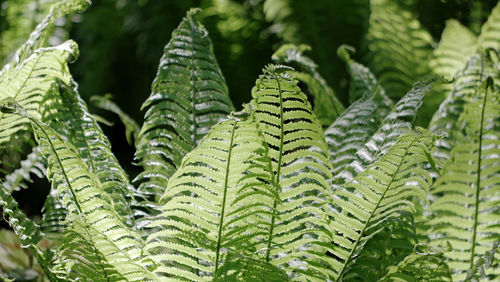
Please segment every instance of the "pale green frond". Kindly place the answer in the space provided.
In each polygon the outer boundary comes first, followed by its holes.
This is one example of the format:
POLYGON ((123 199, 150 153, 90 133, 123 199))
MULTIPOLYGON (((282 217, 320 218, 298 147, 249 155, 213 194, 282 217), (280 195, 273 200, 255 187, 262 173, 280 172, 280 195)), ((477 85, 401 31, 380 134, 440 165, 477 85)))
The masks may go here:
MULTIPOLYGON (((97 237, 100 242, 106 242, 100 233, 93 230, 91 226, 87 225, 76 216, 72 218, 72 223, 70 227, 64 231, 64 236, 60 243, 60 247, 57 250, 52 262, 53 267, 52 270, 58 278, 63 281, 73 281, 85 279, 83 281, 117 281, 124 280, 117 270, 94 245, 95 238, 91 237, 97 237)), ((110 243, 108 248, 115 248, 110 243)))
MULTIPOLYGON (((488 77, 487 81, 482 83, 475 93, 465 99, 466 104, 463 112, 458 120, 464 134, 453 147, 448 161, 443 168, 441 176, 436 181, 431 190, 432 194, 431 214, 427 224, 432 227, 427 231, 431 245, 441 245, 448 241, 453 249, 445 255, 453 272, 453 280, 462 280, 466 277, 468 269, 472 269, 481 256, 491 249, 494 243, 500 239, 500 215, 498 195, 500 194, 500 94, 492 79, 488 77)), ((485 273, 493 280, 497 280, 500 276, 500 268, 489 268, 485 273)))
POLYGON ((3 52, 13 52, 12 47, 17 48, 16 52, 12 59, 4 66, 0 72, 0 77, 9 70, 16 67, 33 54, 36 49, 49 46, 49 40, 54 28, 54 23, 57 18, 86 10, 90 4, 90 0, 58 0, 54 1, 15 1, 11 1, 7 10, 8 14, 12 16, 11 21, 15 23, 12 29, 8 29, 0 34, 0 64, 3 63, 3 56, 9 54, 3 52), (38 22, 36 13, 43 13, 47 11, 49 12, 36 27, 32 26, 34 22, 38 22))
MULTIPOLYGON (((388 151, 391 146, 394 145, 398 138, 408 130, 412 128, 415 117, 420 106, 425 96, 438 81, 438 77, 434 76, 429 76, 414 84, 412 89, 395 105, 393 109, 385 118, 378 129, 363 145, 356 149, 355 154, 348 156, 348 162, 337 169, 333 179, 334 184, 340 185, 352 181, 355 177, 388 151)), ((356 104, 356 108, 361 105, 356 104)), ((346 142, 346 146, 350 146, 346 142)))
POLYGON ((426 59, 431 55, 432 47, 431 49, 432 38, 428 32, 423 29, 415 16, 409 11, 401 7, 397 1, 387 0, 371 0, 370 3, 371 10, 368 28, 364 41, 365 47, 364 61, 373 72, 381 84, 387 92, 388 96, 395 99, 399 99, 411 88, 412 84, 419 80, 425 75, 429 74, 430 70, 426 59))
MULTIPOLYGON (((130 226, 133 226, 134 215, 130 207, 130 203, 133 199, 135 190, 130 184, 127 175, 112 152, 110 143, 95 119, 88 111, 86 104, 77 93, 76 84, 67 85, 59 82, 55 84, 54 91, 49 92, 44 98, 41 103, 42 107, 42 119, 50 122, 50 126, 57 132, 66 138, 77 150, 80 159, 84 161, 88 167, 91 173, 95 174, 99 180, 102 188, 113 200, 113 204, 115 209, 119 215, 127 219, 126 223, 130 226)), ((53 183, 53 187, 57 187, 60 183, 53 183)))
MULTIPOLYGON (((71 77, 67 64, 75 55, 78 51, 76 43, 72 41, 68 41, 58 46, 40 49, 36 50, 30 57, 15 67, 1 74, 0 79, 0 100, 7 99, 11 99, 21 106, 31 115, 36 118, 40 118, 40 103, 43 98, 51 89, 57 79, 69 84, 71 77)), ((18 115, 10 115, 0 112, 0 148, 5 148, 10 139, 18 132, 28 130, 29 124, 27 119, 18 115)))
MULTIPOLYGON (((387 153, 366 170, 358 175, 351 183, 334 192, 330 208, 330 229, 333 234, 333 246, 331 251, 335 260, 331 267, 335 273, 335 281, 355 277, 366 278, 368 268, 380 278, 384 275, 384 270, 388 265, 370 268, 369 264, 362 263, 372 258, 383 257, 392 254, 397 262, 399 252, 411 251, 414 243, 414 238, 411 234, 412 230, 412 217, 415 213, 412 198, 425 199, 430 184, 432 180, 430 176, 422 167, 427 161, 427 154, 434 138, 427 132, 422 130, 419 134, 411 132, 400 137, 387 153), (379 239, 375 236, 381 232, 389 232, 379 239), (384 246, 380 243, 385 241, 389 242, 384 246)), ((369 279, 377 279, 376 276, 369 279)))
POLYGON ((49 269, 49 263, 46 256, 43 251, 36 245, 41 241, 45 234, 42 233, 38 225, 36 224, 23 213, 20 209, 17 202, 8 192, 3 186, 3 183, 0 183, 0 207, 3 211, 3 217, 16 234, 20 239, 22 248, 28 248, 32 253, 49 278, 53 278, 53 275, 49 269))
POLYGON ((446 265, 444 254, 442 254, 448 250, 440 249, 434 250, 423 247, 423 250, 420 250, 422 246, 417 245, 414 252, 406 257, 406 258, 397 265, 388 267, 388 272, 380 281, 406 281, 410 282, 417 281, 452 281, 451 276, 451 272, 447 264, 446 265))
POLYGON ((116 114, 120 119, 125 127, 126 133, 125 132, 127 142, 131 145, 138 140, 138 136, 140 128, 136 121, 127 114, 115 103, 111 100, 111 96, 106 95, 104 96, 93 96, 89 98, 92 104, 99 108, 116 114))
POLYGON ((268 230, 271 224, 272 204, 277 197, 270 170, 270 162, 266 155, 266 148, 254 122, 234 117, 215 125, 196 148, 184 158, 180 167, 172 177, 161 199, 162 204, 162 214, 155 218, 148 227, 157 227, 147 240, 146 251, 151 253, 150 259, 163 264, 154 271, 159 275, 165 276, 172 280, 192 280, 197 281, 212 280, 225 262, 227 254, 231 252, 242 252, 247 256, 258 259, 256 245, 260 242, 266 243, 268 230))
POLYGON ((159 66, 157 75, 153 83, 151 96, 145 101, 142 108, 147 110, 144 123, 139 134, 136 156, 144 170, 134 181, 140 182, 139 190, 147 194, 158 197, 162 195, 168 180, 181 163, 182 158, 196 146, 213 125, 229 114, 233 108, 228 95, 228 90, 223 76, 214 56, 213 49, 208 33, 198 19, 199 9, 194 9, 189 11, 187 15, 173 33, 170 41, 166 46, 159 66))
POLYGON ((441 161, 445 161, 449 159, 450 150, 454 147, 461 134, 462 127, 458 122, 459 116, 463 113, 465 102, 469 97, 474 96, 477 88, 488 76, 496 77, 498 75, 490 59, 483 52, 470 57, 465 66, 456 75, 452 90, 441 104, 438 110, 434 114, 429 126, 429 130, 435 134, 444 136, 436 142, 436 150, 433 156, 441 161))
POLYGON ((485 255, 478 259, 474 265, 467 273, 467 275, 464 281, 478 281, 481 279, 488 279, 486 274, 486 270, 490 267, 494 266, 498 267, 498 265, 495 261, 495 253, 496 253, 500 243, 500 241, 496 241, 493 245, 491 250, 486 251, 485 255))
POLYGON ((477 46, 477 37, 466 27, 462 25, 456 20, 451 19, 446 22, 446 26, 442 33, 438 47, 434 49, 432 58, 429 62, 431 69, 437 74, 449 78, 453 78, 458 70, 462 69, 465 65, 468 59, 475 53, 477 46))
POLYGON ((487 21, 483 25, 481 28, 481 32, 478 38, 478 46, 484 49, 491 48, 500 51, 500 44, 498 39, 500 35, 500 3, 494 7, 489 16, 487 21))
MULTIPOLYGON (((48 164, 47 176, 53 183, 57 184, 58 196, 63 198, 63 202, 68 211, 69 219, 78 216, 85 226, 89 226, 88 233, 97 235, 90 237, 94 246, 103 256, 108 264, 112 264, 124 279, 133 280, 154 280, 154 276, 146 268, 142 261, 143 250, 141 248, 143 243, 138 234, 123 224, 124 219, 119 215, 113 207, 113 199, 105 192, 99 179, 79 156, 78 149, 68 142, 59 134, 51 128, 31 116, 17 104, 3 105, 3 111, 21 115, 30 120, 42 153, 46 159, 48 164)), ((67 221, 67 225, 71 226, 71 222, 67 221)))
POLYGON ((274 181, 279 185, 279 194, 281 202, 274 203, 267 243, 262 245, 267 261, 285 270, 291 278, 302 279, 326 279, 332 275, 328 265, 328 260, 322 243, 329 240, 323 207, 329 196, 330 167, 327 148, 319 122, 314 115, 306 96, 297 85, 297 81, 289 73, 290 67, 270 65, 264 69, 264 74, 259 77, 252 91, 253 100, 250 105, 253 111, 253 115, 268 147, 271 160, 274 181))
POLYGON ((344 111, 344 107, 335 94, 318 71, 317 66, 312 59, 303 54, 304 52, 310 50, 309 46, 302 45, 298 46, 291 44, 285 44, 278 49, 272 56, 273 61, 277 63, 290 65, 298 70, 290 72, 296 79, 305 84, 307 92, 312 96, 314 112, 321 124, 323 128, 327 127, 344 111))
POLYGON ((352 60, 347 52, 346 47, 341 46, 338 50, 340 55, 346 62, 351 77, 350 88, 350 97, 361 97, 347 108, 337 120, 333 124, 329 126, 324 135, 328 146, 333 167, 333 175, 338 175, 350 164, 358 158, 356 154, 374 134, 379 127, 382 121, 389 113, 392 107, 392 101, 386 96, 384 91, 368 68, 352 60))

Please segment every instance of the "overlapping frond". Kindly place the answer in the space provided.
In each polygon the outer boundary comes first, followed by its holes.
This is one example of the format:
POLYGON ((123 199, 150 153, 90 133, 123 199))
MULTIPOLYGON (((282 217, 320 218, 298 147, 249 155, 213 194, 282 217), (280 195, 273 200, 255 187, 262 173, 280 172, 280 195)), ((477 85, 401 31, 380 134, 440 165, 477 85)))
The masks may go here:
POLYGON ((150 259, 163 263, 154 271, 173 280, 212 280, 223 264, 228 253, 235 252, 243 252, 250 257, 259 258, 254 254, 258 251, 256 244, 267 240, 266 230, 270 229, 273 199, 278 201, 275 187, 270 170, 270 162, 266 154, 266 148, 255 124, 250 120, 243 120, 233 117, 228 120, 217 124, 193 151, 184 158, 180 167, 172 177, 161 199, 162 204, 162 213, 148 227, 157 227, 158 231, 149 236, 146 247, 147 251, 151 253, 150 259))
MULTIPOLYGON (((500 237, 500 215, 498 195, 500 191, 500 121, 499 117, 500 109, 500 93, 490 77, 476 89, 475 93, 467 98, 464 110, 459 119, 464 136, 459 138, 455 146, 451 150, 450 157, 443 169, 441 175, 431 189, 434 200, 431 206, 432 216, 428 223, 431 228, 428 232, 431 245, 442 245, 449 241, 452 247, 452 251, 446 254, 450 267, 454 273, 453 279, 465 279, 468 270, 474 266, 481 255, 485 254, 500 237)), ((490 278, 494 280, 500 278, 500 268, 491 268, 486 271, 490 278)))
MULTIPOLYGON (((133 193, 135 189, 128 187, 130 186, 127 174, 120 165, 111 150, 111 145, 107 138, 93 116, 88 112, 86 104, 77 93, 76 84, 67 85, 59 82, 54 85, 54 89, 47 94, 42 101, 42 119, 50 122, 50 126, 57 132, 66 138, 77 150, 80 159, 84 161, 88 167, 91 173, 95 174, 99 180, 102 188, 113 200, 114 208, 120 216, 127 218, 127 224, 131 227, 134 216, 130 208, 130 201, 134 198, 133 193)), ((53 183, 56 188, 60 183, 53 183)))
POLYGON ((325 279, 331 275, 321 243, 329 239, 325 224, 323 207, 329 195, 329 180, 331 176, 328 154, 321 127, 313 112, 305 94, 301 92, 297 85, 297 81, 288 73, 290 67, 270 65, 264 69, 264 74, 259 77, 252 92, 253 99, 250 105, 253 109, 253 115, 268 147, 272 165, 273 178, 279 187, 280 202, 274 201, 270 227, 267 237, 267 243, 262 245, 266 252, 265 260, 284 269, 291 278, 309 279, 320 278, 325 279))
POLYGON ((277 282, 290 281, 287 275, 284 271, 270 263, 265 261, 239 255, 229 253, 224 264, 217 272, 213 281, 264 281, 277 282))
MULTIPOLYGON (((7 71, 0 76, 0 100, 9 98, 14 100, 25 109, 31 115, 38 118, 40 117, 40 103, 43 98, 50 90, 57 79, 69 84, 71 77, 66 63, 76 55, 78 51, 76 43, 72 41, 68 41, 58 46, 39 49, 32 55, 14 68, 7 71)), ((26 130, 29 126, 27 119, 17 115, 8 115, 4 113, 0 113, 0 148, 5 148, 7 142, 19 131, 26 130)))
POLYGON ((398 99, 404 95, 414 83, 430 72, 427 62, 427 58, 431 55, 432 50, 431 45, 432 39, 429 33, 424 30, 414 15, 409 11, 401 7, 397 1, 383 0, 371 0, 370 3, 371 10, 368 30, 365 37, 365 55, 364 60, 369 68, 374 72, 380 83, 387 92, 389 97, 398 99))
POLYGON ((378 279, 374 275, 383 276, 384 265, 373 267, 373 263, 365 263, 371 261, 386 260, 392 263, 405 257, 405 249, 412 251, 414 240, 411 235, 413 227, 411 222, 414 209, 411 201, 413 197, 424 199, 432 180, 430 176, 421 166, 426 162, 429 148, 433 143, 433 137, 426 131, 418 133, 408 133, 400 137, 395 145, 390 148, 388 152, 365 171, 359 174, 353 181, 342 188, 334 192, 330 208, 331 230, 334 234, 332 251, 335 261, 331 266, 335 273, 336 280, 358 277, 364 280, 378 279), (391 243, 384 245, 371 242, 379 232, 387 232, 382 239, 391 243), (365 248, 368 241, 373 246, 365 248), (390 260, 386 258, 391 256, 395 256, 390 260))
POLYGON ((45 172, 46 168, 43 162, 42 156, 38 147, 34 147, 32 152, 27 155, 25 159, 20 162, 20 167, 15 170, 11 173, 5 176, 2 184, 3 188, 6 192, 10 194, 14 191, 27 187, 25 182, 31 182, 32 180, 30 174, 33 174, 40 178, 44 177, 45 172))
POLYGON ((449 78, 453 78, 458 70, 462 69, 468 60, 475 52, 477 48, 477 37, 466 27, 462 25, 456 20, 447 20, 445 29, 443 30, 439 44, 437 48, 433 50, 433 54, 432 58, 429 62, 429 65, 436 74, 449 78))
POLYGON ((161 196, 170 177, 179 166, 184 155, 192 150, 215 123, 227 116, 233 107, 229 98, 227 86, 214 56, 210 39, 206 30, 201 24, 197 16, 199 9, 192 9, 172 34, 172 38, 165 48, 163 56, 160 61, 157 75, 153 83, 151 96, 145 101, 142 108, 147 110, 144 123, 140 132, 136 155, 140 165, 144 167, 144 172, 139 175, 136 180, 141 182, 139 189, 145 193, 151 195, 161 196))
POLYGON ((88 233, 97 235, 90 236, 93 245, 103 256, 109 264, 113 265, 124 279, 136 281, 155 278, 141 262, 143 250, 141 250, 142 242, 138 235, 124 224, 122 219, 113 208, 113 199, 105 192, 99 179, 89 168, 79 155, 78 149, 68 142, 55 131, 37 119, 30 116, 27 112, 14 102, 2 105, 3 111, 21 115, 30 120, 42 152, 48 163, 48 169, 47 176, 52 182, 57 184, 58 196, 63 198, 63 202, 66 207, 71 218, 76 215, 84 226, 89 226, 88 233))
POLYGON ((486 49, 487 48, 492 48, 500 51, 500 44, 498 40, 500 33, 500 3, 494 7, 489 16, 487 21, 483 25, 481 28, 481 33, 478 39, 478 45, 482 48, 486 49))
POLYGON ((303 53, 311 48, 304 45, 297 46, 292 44, 286 44, 282 46, 273 54, 272 59, 277 63, 290 65, 298 70, 290 72, 296 79, 305 84, 308 92, 312 95, 314 112, 324 129, 327 127, 344 111, 344 107, 335 94, 317 70, 317 66, 312 59, 303 54, 303 53))
POLYGON ((436 145, 435 157, 442 161, 448 160, 450 152, 461 134, 461 127, 458 122, 458 118, 463 112, 466 99, 474 95, 479 84, 489 76, 496 77, 496 72, 491 61, 487 55, 483 53, 479 53, 470 57, 465 66, 457 74, 451 91, 435 113, 429 125, 429 130, 437 135, 441 135, 445 138, 438 139, 436 145))
POLYGON ((350 88, 350 97, 354 97, 358 98, 351 106, 347 108, 337 120, 327 128, 324 135, 327 143, 333 168, 333 175, 337 175, 357 158, 356 154, 373 135, 379 127, 382 121, 388 114, 392 107, 392 101, 385 95, 385 91, 377 82, 375 78, 368 68, 352 60, 347 52, 346 47, 340 47, 338 51, 340 56, 345 60, 351 77, 350 88))
POLYGON ((425 78, 414 84, 413 88, 397 103, 393 109, 385 118, 378 129, 362 147, 358 148, 355 154, 349 157, 350 162, 336 169, 337 174, 334 175, 334 184, 340 184, 347 183, 353 180, 356 176, 384 154, 394 145, 398 137, 405 133, 409 129, 411 129, 418 110, 426 94, 439 79, 434 76, 425 78))

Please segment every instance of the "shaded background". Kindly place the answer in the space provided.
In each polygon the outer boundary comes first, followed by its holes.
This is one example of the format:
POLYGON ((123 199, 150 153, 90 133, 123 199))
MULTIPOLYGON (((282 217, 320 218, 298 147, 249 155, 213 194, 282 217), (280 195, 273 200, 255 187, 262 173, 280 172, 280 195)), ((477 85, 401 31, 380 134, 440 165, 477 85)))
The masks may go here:
MULTIPOLYGON (((366 29, 370 10, 369 0, 148 0, 94 0, 92 5, 86 12, 58 22, 59 38, 69 37, 80 45, 80 57, 71 67, 72 73, 79 86, 81 96, 87 101, 91 95, 113 94, 116 102, 141 125, 144 113, 140 111, 141 104, 148 96, 164 46, 188 9, 192 7, 201 7, 204 11, 203 23, 209 32, 219 64, 227 81, 231 98, 236 108, 240 109, 242 104, 250 100, 250 91, 262 68, 271 61, 271 55, 283 43, 305 43, 313 48, 309 54, 319 66, 320 72, 344 104, 348 105, 348 77, 344 64, 337 56, 337 48, 342 44, 350 44, 357 50, 362 50, 361 40, 366 29)), ((478 35, 480 27, 496 4, 497 0, 394 0, 414 14, 433 37, 434 41, 438 42, 447 19, 455 18, 478 35)), ((9 5, 9 1, 0 0, 0 62, 4 62, 17 45, 24 42, 30 32, 47 11, 51 0, 16 0, 16 5, 9 5), (25 8, 13 11, 15 6, 25 8)), ((113 151, 132 179, 138 172, 138 168, 132 165, 134 149, 125 142, 123 126, 115 116, 100 112, 90 105, 91 112, 97 112, 115 123, 114 127, 102 126, 113 145, 113 151)), ((30 216, 39 215, 48 187, 47 180, 36 180, 35 189, 17 191, 13 195, 30 216)), ((357 59, 362 61, 362 52, 357 52, 357 59)))

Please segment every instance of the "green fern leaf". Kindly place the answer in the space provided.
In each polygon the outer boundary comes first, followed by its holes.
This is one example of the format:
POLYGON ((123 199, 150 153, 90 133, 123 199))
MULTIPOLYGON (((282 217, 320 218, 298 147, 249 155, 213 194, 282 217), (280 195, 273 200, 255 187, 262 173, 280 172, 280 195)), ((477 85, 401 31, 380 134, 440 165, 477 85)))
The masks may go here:
POLYGON ((241 250, 251 257, 256 250, 255 241, 265 241, 270 220, 272 211, 270 207, 277 196, 275 187, 272 183, 272 176, 269 170, 270 162, 265 156, 265 146, 255 124, 251 121, 241 121, 236 117, 217 124, 191 153, 187 154, 180 167, 170 180, 161 201, 165 203, 162 208, 162 213, 148 227, 160 227, 158 232, 153 233, 147 240, 146 250, 153 254, 150 258, 155 261, 164 263, 154 271, 173 280, 192 280, 196 281, 211 280, 219 270, 228 252, 241 250))
POLYGON ((365 61, 368 67, 372 70, 387 93, 389 97, 397 99, 403 96, 410 88, 412 84, 430 72, 427 62, 427 58, 431 55, 431 50, 432 37, 422 27, 414 15, 409 11, 400 7, 397 1, 381 0, 370 0, 371 11, 369 22, 369 26, 364 43, 366 47, 365 61))
POLYGON ((298 46, 291 44, 286 44, 282 46, 273 54, 272 59, 277 63, 288 64, 300 70, 290 72, 294 77, 307 86, 307 90, 312 96, 314 103, 314 112, 324 129, 327 127, 344 111, 344 107, 338 99, 333 91, 319 73, 317 69, 317 65, 308 57, 304 55, 305 51, 310 50, 310 47, 303 45, 298 46))
POLYGON ((45 172, 46 168, 42 160, 42 156, 40 152, 39 148, 35 147, 31 153, 26 156, 26 159, 20 162, 20 167, 11 173, 5 176, 4 182, 2 183, 3 187, 7 193, 11 194, 13 191, 17 191, 21 188, 27 188, 25 181, 31 182, 32 180, 30 174, 33 174, 40 178, 44 177, 45 172))
POLYGON ((451 91, 442 103, 437 111, 434 115, 429 125, 429 130, 435 134, 445 137, 437 140, 434 156, 441 161, 449 160, 450 151, 455 145, 461 134, 461 127, 458 122, 459 117, 462 113, 467 99, 475 94, 477 86, 488 76, 496 76, 496 72, 490 59, 483 54, 476 54, 468 60, 464 68, 457 73, 453 87, 451 91))
POLYGON ((297 85, 297 81, 288 73, 291 69, 287 67, 270 65, 264 69, 264 74, 259 77, 252 91, 252 103, 253 115, 268 147, 271 160, 274 180, 279 186, 280 203, 274 201, 270 227, 266 244, 261 247, 266 249, 265 260, 285 270, 291 278, 304 279, 326 279, 332 275, 327 262, 328 258, 324 256, 325 249, 320 245, 329 239, 325 224, 323 206, 329 194, 330 167, 326 142, 324 141, 321 127, 313 112, 305 94, 301 92, 297 85))
POLYGON ((32 117, 22 108, 16 104, 11 104, 11 108, 14 114, 18 114, 30 120, 42 152, 48 163, 48 179, 57 184, 58 196, 63 198, 63 202, 68 211, 68 218, 72 220, 75 215, 85 224, 81 226, 89 226, 88 230, 89 234, 97 234, 90 237, 94 246, 105 258, 107 264, 113 265, 124 279, 133 280, 155 280, 153 275, 146 268, 152 262, 143 262, 141 257, 143 252, 140 248, 144 243, 135 232, 126 227, 122 219, 113 208, 113 200, 103 189, 101 182, 80 157, 77 149, 54 130, 40 121, 32 117))
MULTIPOLYGON (((431 206, 432 215, 428 223, 432 227, 428 232, 431 245, 443 245, 447 240, 451 243, 452 251, 446 254, 450 267, 454 273, 453 278, 462 280, 466 277, 467 271, 473 267, 482 254, 491 249, 493 243, 499 240, 500 235, 500 213, 497 208, 498 204, 497 195, 500 191, 500 158, 498 153, 500 145, 500 125, 499 121, 500 105, 500 98, 498 87, 494 85, 492 79, 488 78, 475 93, 466 99, 467 103, 459 119, 465 134, 451 150, 450 158, 443 169, 441 177, 437 179, 432 189, 432 194, 435 199, 431 206)), ((494 268, 487 271, 488 275, 494 280, 500 278, 500 269, 494 268)))
MULTIPOLYGON (((336 261, 332 266, 337 281, 344 279, 356 277, 367 279, 367 269, 370 270, 370 265, 355 262, 365 260, 366 243, 380 232, 385 232, 386 228, 391 228, 390 235, 393 241, 390 245, 392 249, 412 249, 412 242, 407 232, 412 229, 411 222, 406 220, 414 214, 413 203, 409 200, 414 197, 425 199, 428 188, 431 183, 431 176, 422 168, 422 164, 426 162, 429 147, 433 142, 433 138, 425 131, 419 134, 409 133, 400 137, 395 145, 391 147, 387 153, 365 171, 361 173, 349 184, 334 193, 331 205, 331 231, 334 232, 332 253, 336 261)), ((387 256, 386 250, 376 245, 379 252, 384 252, 378 256, 387 256)), ((378 276, 383 268, 377 269, 371 271, 379 271, 378 276)), ((374 252, 373 248, 369 248, 368 252, 374 252)))
POLYGON ((226 256, 226 261, 222 267, 217 272, 213 281, 272 281, 276 282, 289 281, 287 274, 283 271, 270 263, 243 256, 230 253, 226 256))
MULTIPOLYGON (((91 173, 95 174, 99 179, 103 189, 113 200, 113 204, 116 211, 127 219, 127 225, 133 226, 134 215, 130 207, 130 203, 134 198, 134 193, 135 189, 131 187, 126 173, 120 165, 111 150, 111 145, 94 118, 88 111, 85 103, 78 94, 75 83, 68 85, 59 82, 54 85, 54 91, 51 91, 47 94, 42 102, 42 120, 50 121, 51 127, 65 138, 76 147, 80 158, 86 163, 91 173)), ((53 187, 57 187, 60 183, 53 183, 53 187)))
POLYGON ((227 86, 214 56, 211 43, 207 32, 198 19, 199 9, 194 9, 189 11, 179 26, 172 34, 172 38, 165 48, 163 57, 161 58, 157 76, 153 83, 151 95, 141 107, 147 110, 144 123, 140 133, 136 156, 144 170, 135 180, 141 182, 139 190, 147 194, 161 196, 169 179, 179 166, 183 157, 195 147, 214 124, 229 114, 233 108, 229 98, 227 86))
POLYGON ((369 69, 351 59, 344 45, 338 48, 339 55, 347 62, 348 70, 351 75, 350 92, 350 97, 361 97, 342 113, 342 114, 325 132, 325 136, 333 166, 333 175, 340 175, 343 170, 350 164, 357 159, 356 152, 361 149, 377 130, 383 120, 388 114, 392 107, 392 101, 385 95, 385 91, 377 82, 375 78, 369 69))
MULTIPOLYGON (((71 77, 66 63, 77 53, 77 44, 72 41, 68 41, 61 45, 54 47, 39 49, 25 61, 4 73, 0 77, 0 100, 9 98, 23 107, 31 115, 38 118, 40 117, 40 103, 43 98, 51 89, 57 79, 69 84, 71 77)), ((5 148, 7 142, 19 131, 27 130, 29 124, 26 118, 16 115, 9 115, 5 113, 0 113, 0 148, 5 148)))
POLYGON ((478 46, 485 49, 490 48, 500 50, 500 45, 498 41, 498 35, 500 32, 500 4, 497 4, 493 9, 490 14, 487 21, 483 25, 481 28, 481 33, 478 39, 478 46))
POLYGON ((397 103, 392 111, 385 118, 378 129, 369 139, 364 145, 356 150, 356 154, 348 157, 351 161, 336 169, 336 173, 333 179, 334 184, 340 185, 352 181, 357 175, 363 171, 370 165, 383 155, 394 145, 398 138, 408 130, 412 128, 415 117, 420 106, 426 94, 434 84, 440 80, 435 76, 429 76, 414 84, 413 88, 397 103))

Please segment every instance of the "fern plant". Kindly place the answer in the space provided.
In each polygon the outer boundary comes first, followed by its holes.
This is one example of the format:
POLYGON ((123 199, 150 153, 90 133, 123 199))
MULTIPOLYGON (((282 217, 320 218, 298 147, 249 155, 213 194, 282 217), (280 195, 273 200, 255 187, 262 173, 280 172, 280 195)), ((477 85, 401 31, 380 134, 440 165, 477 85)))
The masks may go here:
MULTIPOLYGON (((55 47, 45 47, 41 35, 51 25, 56 8, 65 7, 71 12, 85 7, 84 3, 76 0, 59 3, 12 60, 0 73, 0 149, 7 150, 21 146, 16 141, 34 135, 32 154, 0 182, 0 204, 5 219, 36 259, 49 280, 122 281, 341 281, 362 280, 403 281, 498 280, 500 276, 496 253, 500 240, 498 205, 499 181, 499 83, 498 58, 491 35, 498 28, 498 7, 493 12, 476 44, 458 55, 451 42, 473 37, 465 28, 450 22, 440 45, 433 51, 432 63, 415 60, 409 63, 385 61, 393 72, 373 63, 395 48, 398 56, 409 50, 397 48, 397 36, 386 42, 384 30, 396 31, 387 22, 376 19, 398 8, 372 1, 373 22, 368 31, 367 44, 372 47, 373 72, 352 58, 353 48, 344 45, 337 51, 350 73, 350 105, 345 109, 317 70, 316 64, 303 54, 307 46, 284 45, 272 58, 280 64, 265 66, 251 93, 253 99, 236 113, 229 97, 227 85, 215 58, 208 32, 200 22, 201 9, 190 9, 166 46, 148 99, 144 102, 145 120, 141 127, 107 98, 93 98, 96 104, 121 116, 135 140, 137 165, 143 170, 132 182, 114 155, 110 143, 79 93, 67 65, 78 53, 76 42, 68 41, 55 47), (26 216, 10 193, 28 181, 31 173, 44 174, 52 185, 45 203, 43 218, 37 223, 26 216), (437 95, 436 88, 445 97, 427 129, 414 126, 420 107, 426 104, 426 95, 437 95), (452 83, 435 75, 423 76, 431 67, 439 74, 456 77, 452 83), (49 249, 39 243, 46 236, 55 246, 49 249)), ((414 48, 429 47, 426 33, 412 20, 410 36, 414 48)), ((403 13, 397 19, 411 18, 411 14, 403 13)))

